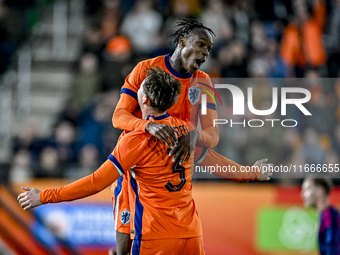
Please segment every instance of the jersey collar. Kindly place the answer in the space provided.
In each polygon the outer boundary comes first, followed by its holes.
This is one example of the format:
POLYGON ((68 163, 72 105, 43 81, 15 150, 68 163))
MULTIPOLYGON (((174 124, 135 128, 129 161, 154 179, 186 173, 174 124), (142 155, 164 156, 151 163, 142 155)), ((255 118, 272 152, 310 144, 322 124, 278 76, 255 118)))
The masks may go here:
POLYGON ((170 72, 173 75, 179 78, 184 79, 189 78, 193 75, 190 73, 187 75, 183 75, 177 72, 171 67, 170 62, 170 57, 171 53, 170 53, 165 56, 165 64, 167 68, 170 72))
POLYGON ((151 117, 155 120, 161 120, 166 118, 170 116, 167 112, 166 114, 156 117, 152 116, 153 115, 148 115, 147 119, 148 121, 151 117))

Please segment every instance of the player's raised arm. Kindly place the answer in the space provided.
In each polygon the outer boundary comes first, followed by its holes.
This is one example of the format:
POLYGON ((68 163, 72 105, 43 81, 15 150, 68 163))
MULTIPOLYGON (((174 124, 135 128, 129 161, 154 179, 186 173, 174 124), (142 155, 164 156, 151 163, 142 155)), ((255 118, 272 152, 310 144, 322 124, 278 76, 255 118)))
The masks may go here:
POLYGON ((48 189, 41 191, 35 188, 31 188, 27 187, 22 189, 26 191, 20 194, 17 199, 19 203, 24 210, 28 210, 42 204, 51 203, 55 203, 80 199, 89 196, 93 195, 101 191, 110 185, 116 180, 118 179, 121 174, 112 161, 108 158, 95 172, 72 183, 61 187, 52 189, 48 189))
MULTIPOLYGON (((218 127, 216 124, 214 127, 214 120, 219 118, 218 117, 217 112, 216 105, 212 98, 208 95, 207 96, 207 113, 203 115, 201 109, 200 111, 199 109, 197 113, 190 113, 193 114, 198 114, 199 116, 200 121, 202 129, 203 130, 198 130, 199 134, 199 138, 197 142, 199 144, 203 146, 208 148, 212 148, 216 146, 218 144, 219 138, 219 134, 218 127)), ((207 78, 204 79, 206 86, 212 88, 213 86, 211 82, 210 78, 207 74, 207 78)), ((211 95, 214 96, 214 93, 211 92, 211 95)))
POLYGON ((114 127, 120 129, 130 131, 146 131, 156 137, 164 144, 171 146, 177 143, 177 138, 174 132, 170 126, 162 124, 153 123, 148 120, 144 120, 133 115, 133 113, 138 107, 137 96, 137 92, 141 84, 146 77, 148 72, 146 71, 148 70, 142 62, 140 62, 127 77, 121 91, 121 96, 119 101, 114 112, 112 119, 112 123, 114 127))
MULTIPOLYGON (((176 161, 178 160, 180 164, 183 162, 187 162, 193 150, 196 145, 196 143, 207 148, 212 148, 216 146, 219 140, 218 126, 214 126, 214 119, 218 118, 216 110, 216 105, 213 100, 210 96, 208 96, 207 105, 207 114, 202 115, 200 109, 196 112, 191 112, 191 122, 190 126, 191 130, 190 132, 183 135, 179 140, 178 144, 171 150, 170 154, 175 155, 174 160, 176 161), (194 122, 198 114, 201 124, 202 130, 197 129, 194 122)), ((211 81, 209 76, 207 75, 206 81, 203 83, 208 84, 212 87, 211 81)))
POLYGON ((145 126, 151 121, 143 120, 140 118, 136 117, 132 114, 138 107, 137 96, 137 92, 141 84, 146 76, 145 68, 143 62, 139 62, 133 70, 127 77, 123 86, 121 90, 121 94, 120 99, 117 105, 112 118, 112 123, 114 127, 120 129, 128 131, 135 131, 133 130, 145 131, 145 126))

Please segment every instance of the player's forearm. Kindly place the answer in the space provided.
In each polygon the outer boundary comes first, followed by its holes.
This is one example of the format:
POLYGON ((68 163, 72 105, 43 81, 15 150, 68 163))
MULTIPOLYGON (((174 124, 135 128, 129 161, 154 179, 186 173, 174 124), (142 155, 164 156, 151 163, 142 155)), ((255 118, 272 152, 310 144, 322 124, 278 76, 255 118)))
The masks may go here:
POLYGON ((139 131, 143 131, 144 133, 146 125, 151 122, 150 121, 141 119, 134 116, 128 111, 127 110, 123 108, 118 108, 120 109, 116 109, 113 115, 112 119, 112 123, 114 127, 120 129, 130 131, 138 130, 139 131))
POLYGON ((219 134, 217 129, 212 127, 199 131, 201 130, 197 130, 199 134, 199 138, 197 142, 198 143, 203 146, 208 148, 212 148, 216 146, 218 144, 219 138, 219 134))
POLYGON ((258 180, 260 176, 260 171, 258 167, 249 167, 243 166, 231 160, 226 158, 228 169, 230 169, 233 171, 223 172, 214 172, 213 174, 218 177, 226 180, 233 181, 237 182, 246 181, 258 180))
POLYGON ((216 146, 218 144, 219 138, 218 126, 214 124, 214 120, 218 118, 216 110, 212 109, 208 109, 208 111, 206 115, 200 115, 200 119, 201 125, 202 126, 201 130, 198 130, 200 137, 197 143, 203 146, 208 148, 212 148, 216 146))
POLYGON ((116 180, 118 179, 120 175, 113 164, 110 160, 106 160, 98 170, 91 174, 70 184, 63 186, 59 188, 43 190, 40 194, 40 199, 42 204, 51 203, 55 203, 75 200, 90 196, 95 194, 101 191, 110 185, 116 180))
POLYGON ((261 177, 261 173, 258 167, 249 167, 243 166, 235 162, 234 161, 223 156, 211 149, 210 148, 203 160, 199 165, 201 166, 205 166, 209 167, 219 165, 217 166, 226 167, 227 171, 217 171, 211 172, 216 176, 220 178, 232 181, 246 181, 257 180, 261 177))

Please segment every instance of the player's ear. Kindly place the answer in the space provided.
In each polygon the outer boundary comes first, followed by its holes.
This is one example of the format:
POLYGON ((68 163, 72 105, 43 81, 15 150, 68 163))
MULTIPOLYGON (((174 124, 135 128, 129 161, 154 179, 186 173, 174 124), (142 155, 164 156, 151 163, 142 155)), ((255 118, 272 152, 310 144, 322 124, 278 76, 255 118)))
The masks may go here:
POLYGON ((186 40, 182 35, 179 39, 179 44, 182 48, 185 47, 186 43, 186 40))
POLYGON ((148 104, 149 100, 150 99, 146 96, 143 96, 143 104, 148 104))

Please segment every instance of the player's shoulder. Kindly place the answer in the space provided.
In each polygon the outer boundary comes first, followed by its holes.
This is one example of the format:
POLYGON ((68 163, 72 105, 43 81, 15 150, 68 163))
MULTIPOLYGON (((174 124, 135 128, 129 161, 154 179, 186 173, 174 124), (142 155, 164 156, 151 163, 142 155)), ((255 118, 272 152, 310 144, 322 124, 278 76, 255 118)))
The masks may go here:
POLYGON ((132 147, 141 145, 145 142, 146 142, 150 139, 152 135, 151 134, 147 132, 137 131, 133 131, 129 132, 122 137, 119 142, 121 144, 129 144, 129 147, 132 147))
POLYGON ((141 61, 139 63, 145 67, 145 69, 147 69, 157 66, 161 67, 164 64, 165 60, 164 61, 165 57, 166 56, 163 55, 159 56, 152 58, 141 61))
POLYGON ((195 74, 196 78, 205 78, 210 79, 210 77, 207 73, 203 72, 205 71, 197 70, 195 74))
POLYGON ((210 76, 206 73, 200 70, 197 70, 194 77, 195 79, 195 86, 199 87, 203 87, 207 86, 211 87, 213 86, 212 83, 210 76))

